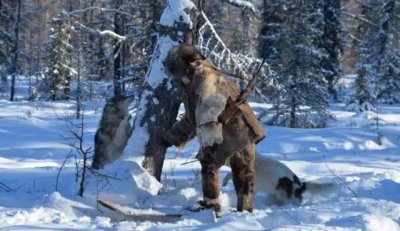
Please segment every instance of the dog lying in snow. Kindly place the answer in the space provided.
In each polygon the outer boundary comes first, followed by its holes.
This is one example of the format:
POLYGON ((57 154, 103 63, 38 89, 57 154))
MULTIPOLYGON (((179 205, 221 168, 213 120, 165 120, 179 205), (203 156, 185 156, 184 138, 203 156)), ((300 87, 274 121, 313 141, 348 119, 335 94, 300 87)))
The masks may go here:
MULTIPOLYGON (((257 153, 256 154, 254 166, 256 176, 255 187, 256 191, 267 193, 267 204, 274 205, 279 205, 279 206, 291 203, 297 205, 301 205, 303 200, 303 195, 306 191, 313 197, 329 193, 336 188, 335 184, 326 183, 302 182, 300 180, 287 166, 280 162, 257 153)), ((232 173, 228 173, 223 182, 223 186, 226 186, 229 181, 232 177, 232 173)), ((227 161, 227 166, 229 166, 229 161, 227 161)))

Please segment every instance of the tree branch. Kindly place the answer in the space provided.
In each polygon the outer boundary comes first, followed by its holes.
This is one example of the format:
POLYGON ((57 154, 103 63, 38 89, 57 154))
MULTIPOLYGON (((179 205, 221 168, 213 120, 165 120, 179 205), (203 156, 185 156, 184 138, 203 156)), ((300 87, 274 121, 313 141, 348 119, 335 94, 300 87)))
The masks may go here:
POLYGON ((107 35, 114 38, 120 40, 118 41, 123 41, 128 37, 121 35, 120 35, 110 30, 104 30, 100 31, 95 29, 90 28, 87 26, 77 21, 72 21, 72 23, 78 26, 85 31, 92 34, 97 35, 104 36, 102 35, 107 35))
POLYGON ((67 155, 59 169, 57 173, 56 179, 55 190, 56 191, 58 191, 58 185, 59 179, 61 172, 65 166, 67 161, 68 161, 68 159, 72 157, 73 153, 72 155, 72 149, 68 155, 67 155))
POLYGON ((117 9, 104 8, 100 7, 93 6, 91 7, 87 7, 83 9, 79 9, 69 12, 69 14, 76 14, 85 13, 89 11, 96 10, 103 12, 108 12, 115 13, 130 17, 134 17, 134 15, 126 11, 124 11, 117 9))
POLYGON ((112 37, 116 38, 120 40, 125 40, 126 38, 127 37, 118 34, 110 30, 102 30, 104 31, 99 31, 97 32, 101 35, 108 35, 112 37))
POLYGON ((356 14, 350 13, 351 12, 342 11, 342 14, 346 16, 350 17, 354 19, 356 19, 363 22, 373 26, 377 27, 379 26, 375 23, 371 21, 356 14))
POLYGON ((337 178, 340 183, 341 184, 351 191, 355 197, 359 197, 358 196, 354 190, 348 185, 347 185, 345 181, 336 174, 329 166, 327 162, 325 154, 323 154, 324 159, 325 163, 325 164, 327 168, 331 173, 331 174, 337 178))
POLYGON ((250 10, 250 12, 251 10, 254 14, 256 11, 254 4, 248 1, 244 0, 221 0, 224 2, 234 6, 239 7, 250 10))

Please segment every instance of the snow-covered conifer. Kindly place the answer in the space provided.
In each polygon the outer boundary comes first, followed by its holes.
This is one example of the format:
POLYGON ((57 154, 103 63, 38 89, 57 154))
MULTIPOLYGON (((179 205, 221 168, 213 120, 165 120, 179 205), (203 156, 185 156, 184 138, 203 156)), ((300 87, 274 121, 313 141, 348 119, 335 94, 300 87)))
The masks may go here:
POLYGON ((14 42, 13 41, 14 39, 13 32, 15 17, 13 17, 12 5, 12 1, 1 0, 0 3, 0 61, 0 90, 3 91, 7 88, 5 87, 7 79, 7 75, 10 70, 11 61, 11 57, 10 55, 12 51, 14 42))
POLYGON ((399 76, 400 70, 399 42, 400 34, 398 30, 400 20, 396 16, 396 12, 399 12, 400 7, 396 1, 392 0, 385 2, 374 0, 364 0, 360 1, 362 12, 361 17, 364 19, 359 28, 359 37, 361 40, 358 44, 358 57, 357 69, 358 75, 355 84, 356 91, 353 100, 357 104, 370 103, 374 103, 378 101, 397 102, 400 100, 398 95, 395 93, 400 91, 400 80, 399 76))
POLYGON ((376 86, 377 87, 376 92, 377 99, 384 102, 392 103, 396 103, 400 102, 400 48, 400 19, 398 16, 400 12, 400 2, 396 2, 395 0, 388 0, 382 7, 382 11, 380 15, 381 26, 380 33, 380 41, 382 44, 382 59, 380 69, 379 68, 380 74, 376 86))
POLYGON ((321 65, 322 60, 328 57, 326 50, 318 46, 316 42, 323 34, 323 28, 324 16, 320 7, 316 7, 319 1, 306 1, 302 2, 294 1, 266 1, 264 8, 265 9, 264 18, 265 25, 262 36, 261 53, 266 57, 274 72, 274 77, 275 89, 272 101, 274 105, 274 115, 269 123, 283 125, 291 127, 322 127, 326 125, 327 120, 330 116, 326 108, 328 100, 327 82, 324 75, 326 72, 321 65))
POLYGON ((49 38, 46 44, 46 52, 48 56, 48 64, 45 72, 47 85, 50 89, 40 89, 45 92, 50 90, 51 92, 50 98, 53 100, 62 100, 70 98, 70 84, 73 77, 76 73, 76 71, 72 65, 72 61, 71 54, 74 48, 71 43, 74 33, 74 27, 71 23, 68 13, 64 10, 63 10, 50 20, 50 25, 49 38))
POLYGON ((344 45, 344 40, 342 36, 341 36, 344 30, 343 23, 341 19, 341 7, 340 0, 332 0, 330 1, 320 0, 316 2, 315 7, 322 11, 322 15, 317 15, 320 16, 316 18, 317 22, 319 28, 322 32, 315 41, 318 48, 322 49, 326 52, 326 56, 321 57, 321 66, 323 70, 322 74, 328 83, 328 90, 332 98, 336 100, 337 98, 337 94, 335 89, 335 85, 341 77, 343 73, 342 66, 340 62, 340 54, 343 49, 344 45))

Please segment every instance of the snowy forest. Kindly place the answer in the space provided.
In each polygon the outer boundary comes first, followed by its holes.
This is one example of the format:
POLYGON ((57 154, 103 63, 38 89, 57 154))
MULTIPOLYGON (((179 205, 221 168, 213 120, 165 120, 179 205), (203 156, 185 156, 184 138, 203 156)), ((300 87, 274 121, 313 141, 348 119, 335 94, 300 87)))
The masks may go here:
MULTIPOLYGON (((273 103, 278 115, 293 112, 306 112, 298 109, 299 105, 307 106, 321 118, 327 118, 326 107, 329 101, 361 104, 382 102, 391 103, 399 102, 399 50, 399 5, 394 1, 250 1, 251 7, 235 6, 234 1, 204 1, 201 8, 216 32, 205 31, 195 36, 204 41, 213 36, 219 36, 223 45, 233 54, 251 58, 265 58, 272 73, 264 74, 257 84, 262 100, 273 103), (354 92, 341 94, 341 81, 345 75, 355 75, 354 92)), ((16 99, 41 100, 91 100, 96 94, 93 86, 101 82, 111 83, 115 95, 140 91, 146 73, 149 68, 151 56, 155 48, 158 34, 163 32, 160 18, 167 1, 10 1, 2 0, 0 4, 1 14, 1 45, 0 56, 1 96, 12 101, 16 99), (23 79, 28 81, 27 92, 16 92, 23 79)), ((304 126, 304 122, 283 118, 274 118, 273 123, 296 127, 304 126)), ((214 41, 206 45, 197 40, 193 42, 221 55, 223 48, 217 47, 214 41)), ((237 63, 251 76, 250 64, 240 64, 242 57, 235 57, 237 63)), ((224 71, 230 73, 229 66, 225 64, 224 71)), ((222 68, 227 57, 221 57, 222 68)), ((324 126, 317 122, 314 126, 324 126)))
MULTIPOLYGON (((400 0, 92 0, 0 0, 0 173, 0 228, 23 230, 51 229, 68 230, 299 230, 400 230, 400 77, 400 0), (301 203, 268 204, 265 199, 270 192, 256 188, 253 213, 236 211, 235 184, 226 182, 221 187, 222 218, 208 211, 194 212, 188 209, 202 197, 201 167, 196 157, 200 145, 196 139, 179 148, 166 146, 161 134, 186 114, 179 93, 164 68, 164 61, 172 47, 182 43, 196 46, 240 91, 254 78, 255 84, 248 100, 251 107, 267 134, 266 138, 256 146, 256 158, 271 158, 304 182, 336 186, 317 195, 309 192, 301 203), (113 116, 123 121, 114 127, 126 126, 128 130, 120 155, 101 169, 94 169, 96 132, 106 116, 107 104, 124 109, 113 116), (98 200, 111 202, 119 208, 108 208, 98 200), (112 100, 126 96, 123 107, 112 100)), ((230 172, 230 167, 222 166, 220 173, 221 182, 230 172)))

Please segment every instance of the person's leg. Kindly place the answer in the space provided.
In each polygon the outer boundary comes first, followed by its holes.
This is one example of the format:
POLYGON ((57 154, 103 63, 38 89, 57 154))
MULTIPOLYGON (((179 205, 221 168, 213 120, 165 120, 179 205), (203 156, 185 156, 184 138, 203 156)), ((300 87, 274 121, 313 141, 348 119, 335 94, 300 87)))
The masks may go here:
POLYGON ((219 168, 223 165, 224 161, 215 157, 218 157, 215 147, 208 147, 201 150, 201 153, 197 156, 201 164, 202 185, 203 195, 203 201, 199 202, 200 205, 206 208, 213 208, 218 213, 221 209, 219 198, 220 191, 219 176, 219 168))
POLYGON ((255 153, 255 149, 254 144, 250 144, 243 150, 234 154, 230 159, 230 163, 232 171, 232 176, 237 196, 237 210, 240 211, 246 210, 252 213, 253 207, 253 198, 255 178, 254 165, 255 153))

